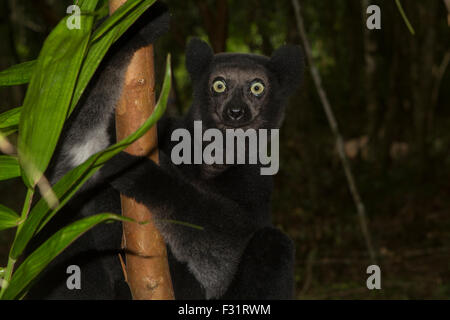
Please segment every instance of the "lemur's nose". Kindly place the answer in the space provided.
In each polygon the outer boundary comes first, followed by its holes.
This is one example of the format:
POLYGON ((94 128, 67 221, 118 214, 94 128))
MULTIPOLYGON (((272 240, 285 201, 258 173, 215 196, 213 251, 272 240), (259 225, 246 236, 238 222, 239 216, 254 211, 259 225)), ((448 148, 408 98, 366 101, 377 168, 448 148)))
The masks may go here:
POLYGON ((243 106, 232 106, 227 109, 227 113, 231 120, 240 120, 244 115, 244 109, 241 107, 243 106))

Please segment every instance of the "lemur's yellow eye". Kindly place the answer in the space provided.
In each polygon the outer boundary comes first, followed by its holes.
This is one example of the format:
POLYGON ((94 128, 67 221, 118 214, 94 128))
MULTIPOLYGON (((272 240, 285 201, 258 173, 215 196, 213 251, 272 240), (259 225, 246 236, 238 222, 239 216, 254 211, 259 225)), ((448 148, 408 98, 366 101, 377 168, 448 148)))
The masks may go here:
POLYGON ((252 94, 256 96, 259 96, 264 92, 265 88, 263 84, 261 82, 257 81, 253 83, 252 84, 250 88, 252 94))
POLYGON ((223 93, 226 89, 226 84, 224 80, 215 80, 213 84, 213 90, 217 93, 223 93))

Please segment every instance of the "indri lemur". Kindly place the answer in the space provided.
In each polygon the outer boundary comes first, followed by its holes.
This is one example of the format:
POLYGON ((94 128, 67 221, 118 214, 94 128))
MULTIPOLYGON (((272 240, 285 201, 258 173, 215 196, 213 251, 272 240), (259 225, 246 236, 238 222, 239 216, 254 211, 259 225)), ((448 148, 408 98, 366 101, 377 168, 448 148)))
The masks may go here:
MULTIPOLYGON (((188 44, 186 52, 186 66, 193 83, 193 103, 187 114, 181 119, 164 118, 158 122, 160 166, 150 160, 121 153, 112 159, 100 170, 42 233, 46 236, 61 226, 85 216, 103 212, 120 213, 119 192, 133 198, 151 208, 159 228, 168 246, 169 262, 176 299, 219 298, 242 299, 287 299, 293 296, 294 250, 292 241, 271 225, 270 204, 273 177, 260 174, 260 165, 174 165, 171 161, 171 133, 178 128, 186 128, 192 133, 194 120, 202 120, 203 129, 248 128, 279 128, 284 115, 284 107, 288 98, 299 85, 303 69, 303 62, 301 50, 294 46, 282 46, 270 57, 248 54, 227 53, 215 54, 205 42, 195 39, 188 44), (183 225, 159 221, 163 219, 188 222, 205 228, 200 230, 183 225)), ((133 53, 140 47, 152 42, 168 30, 169 18, 166 8, 157 2, 115 45, 102 64, 64 129, 50 173, 52 184, 70 169, 80 164, 93 154, 114 143, 114 109, 120 94, 126 68, 133 53)), ((117 254, 120 250, 122 233, 120 222, 98 226, 83 236, 62 253, 39 280, 28 296, 32 298, 97 299, 131 298, 125 282, 117 254), (81 290, 69 290, 66 286, 66 268, 72 264, 81 266, 81 290)))

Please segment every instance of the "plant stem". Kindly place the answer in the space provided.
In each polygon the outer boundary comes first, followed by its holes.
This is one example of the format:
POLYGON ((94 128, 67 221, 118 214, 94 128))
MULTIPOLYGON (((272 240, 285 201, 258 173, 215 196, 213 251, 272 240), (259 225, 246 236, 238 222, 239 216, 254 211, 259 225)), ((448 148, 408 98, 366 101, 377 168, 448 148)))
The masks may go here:
MULTIPOLYGON (((23 223, 27 217, 31 206, 32 200, 34 193, 34 189, 28 189, 21 214, 21 219, 22 223, 19 224, 16 231, 14 243, 16 239, 23 225, 23 223)), ((0 299, 1 299, 11 279, 16 259, 13 259, 10 254, 8 258, 8 263, 5 269, 4 277, 2 280, 2 284, 0 292, 0 299)), ((14 244, 10 247, 13 248, 14 246, 14 244)))
POLYGON ((409 30, 412 35, 415 35, 415 33, 414 29, 408 19, 406 15, 400 2, 400 0, 395 0, 396 4, 401 15, 405 23, 409 30))
POLYGON ((33 196, 34 194, 34 189, 28 189, 25 200, 23 208, 21 214, 21 219, 22 223, 19 224, 17 229, 15 238, 17 238, 17 236, 19 233, 23 225, 23 223, 27 217, 30 210, 31 205, 33 196))
POLYGON ((4 292, 8 286, 12 275, 12 273, 16 260, 9 257, 7 266, 5 270, 5 275, 3 279, 2 280, 2 285, 0 293, 0 300, 2 297, 4 292))

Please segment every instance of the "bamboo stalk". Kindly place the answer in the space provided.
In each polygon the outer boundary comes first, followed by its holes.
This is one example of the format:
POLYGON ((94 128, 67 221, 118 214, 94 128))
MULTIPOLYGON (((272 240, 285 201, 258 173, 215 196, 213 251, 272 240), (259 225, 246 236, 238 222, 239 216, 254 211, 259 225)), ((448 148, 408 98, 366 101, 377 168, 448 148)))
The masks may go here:
POLYGON ((448 12, 447 17, 447 21, 449 28, 450 26, 450 0, 444 0, 444 2, 448 12))
MULTIPOLYGON (((122 214, 140 222, 149 221, 149 223, 142 225, 135 223, 123 222, 123 243, 126 253, 126 280, 129 286, 134 300, 167 300, 174 299, 172 284, 167 259, 167 253, 164 240, 152 221, 152 215, 148 208, 121 194, 122 214)), ((155 106, 153 45, 139 49, 134 55, 126 72, 122 94, 116 109, 116 134, 118 140, 124 138, 138 129, 151 114, 155 106)), ((156 126, 153 126, 144 136, 124 150, 132 155, 147 156, 158 164, 157 134, 156 126)), ((127 1, 125 0, 109 0, 110 14, 127 1)))
POLYGON ((372 264, 376 264, 376 256, 368 226, 367 218, 364 203, 363 203, 356 185, 354 177, 351 170, 350 165, 345 153, 343 138, 340 133, 337 122, 326 93, 323 87, 320 75, 314 63, 312 56, 311 49, 306 33, 302 17, 300 11, 300 6, 298 0, 292 0, 299 34, 302 38, 305 52, 311 74, 316 87, 328 121, 336 140, 336 146, 340 157, 351 194, 357 210, 360 225, 369 255, 372 264))

